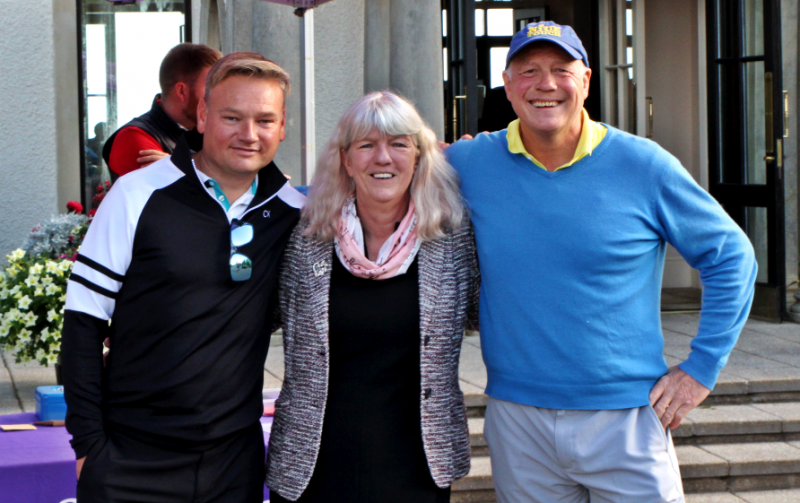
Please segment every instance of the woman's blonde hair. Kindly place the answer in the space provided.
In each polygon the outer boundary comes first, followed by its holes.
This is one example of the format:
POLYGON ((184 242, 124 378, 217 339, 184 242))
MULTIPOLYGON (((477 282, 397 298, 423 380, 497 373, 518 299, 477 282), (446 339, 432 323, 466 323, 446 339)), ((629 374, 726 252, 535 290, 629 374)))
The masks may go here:
POLYGON ((330 140, 320 155, 309 193, 309 198, 304 210, 303 219, 307 226, 305 233, 323 241, 331 241, 336 234, 342 208, 355 191, 355 184, 342 164, 340 152, 348 149, 353 142, 363 139, 376 129, 384 136, 411 136, 418 152, 418 163, 410 185, 410 194, 415 204, 417 219, 417 232, 420 239, 431 240, 442 237, 450 230, 460 228, 464 215, 464 208, 456 172, 448 163, 438 147, 437 140, 433 132, 425 123, 411 103, 391 92, 383 91, 368 94, 351 105, 341 118, 330 140))

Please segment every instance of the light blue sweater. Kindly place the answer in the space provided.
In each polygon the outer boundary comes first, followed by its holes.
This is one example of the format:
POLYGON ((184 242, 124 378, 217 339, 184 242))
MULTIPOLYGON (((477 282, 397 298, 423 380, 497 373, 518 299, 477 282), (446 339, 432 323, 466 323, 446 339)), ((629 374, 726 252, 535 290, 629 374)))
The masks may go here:
POLYGON ((672 244, 693 268, 699 269, 704 289, 700 325, 689 356, 680 367, 707 388, 712 388, 747 318, 753 295, 757 267, 749 239, 711 196, 696 184, 677 159, 653 142, 610 128, 605 138, 592 153, 570 167, 550 173, 538 167, 522 155, 509 153, 504 131, 478 135, 474 140, 456 142, 445 153, 462 178, 461 187, 472 213, 481 270, 480 329, 482 349, 488 373, 487 394, 498 399, 546 408, 595 410, 628 408, 646 405, 652 385, 667 372, 660 321, 660 295, 666 243, 672 244))

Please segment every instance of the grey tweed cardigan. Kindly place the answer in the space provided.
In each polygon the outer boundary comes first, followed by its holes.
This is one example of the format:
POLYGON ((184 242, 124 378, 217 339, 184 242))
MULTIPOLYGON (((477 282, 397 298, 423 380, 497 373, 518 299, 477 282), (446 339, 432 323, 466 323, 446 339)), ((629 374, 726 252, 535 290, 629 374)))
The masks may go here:
MULTIPOLYGON (((303 226, 297 226, 287 246, 281 271, 279 297, 282 321, 285 357, 285 379, 276 407, 266 466, 266 486, 289 500, 296 501, 306 488, 313 473, 320 447, 328 389, 329 363, 329 298, 331 262, 334 255, 332 242, 325 243, 303 235, 303 226)), ((423 242, 418 253, 420 318, 421 388, 420 400, 423 444, 432 476, 437 486, 444 488, 468 473, 470 465, 469 441, 463 396, 459 386, 458 363, 465 324, 468 319, 476 328, 479 285, 478 267, 472 227, 468 224, 444 238, 423 242)))

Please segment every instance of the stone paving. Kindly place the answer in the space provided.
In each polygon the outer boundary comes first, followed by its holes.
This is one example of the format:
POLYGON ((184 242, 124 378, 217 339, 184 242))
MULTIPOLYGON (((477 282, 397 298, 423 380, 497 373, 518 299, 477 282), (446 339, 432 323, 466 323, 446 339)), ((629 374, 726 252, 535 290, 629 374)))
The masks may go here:
MULTIPOLYGON (((745 327, 725 369, 721 373, 715 394, 744 389, 754 392, 764 391, 796 390, 800 375, 800 325, 788 322, 779 324, 749 320, 745 327)), ((0 414, 34 411, 34 391, 37 386, 55 384, 55 370, 51 367, 43 367, 35 363, 15 364, 13 358, 0 352, 2 363, 0 367, 0 414)), ((699 318, 698 313, 662 313, 662 323, 665 339, 665 357, 669 365, 680 363, 689 353, 691 340, 697 329, 699 318)), ((462 346, 460 380, 465 395, 481 394, 486 384, 486 372, 480 353, 480 341, 478 335, 467 335, 462 346)), ((275 335, 265 364, 264 389, 280 388, 284 375, 283 351, 279 335, 275 335)))

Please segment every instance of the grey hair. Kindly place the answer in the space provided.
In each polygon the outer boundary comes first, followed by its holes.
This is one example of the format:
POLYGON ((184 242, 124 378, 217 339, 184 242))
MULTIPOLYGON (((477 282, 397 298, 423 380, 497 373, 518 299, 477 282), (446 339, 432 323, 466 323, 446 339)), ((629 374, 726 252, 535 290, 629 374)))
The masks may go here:
POLYGON ((355 194, 355 184, 342 164, 340 152, 348 149, 353 142, 363 139, 375 129, 385 136, 411 136, 418 153, 418 165, 413 176, 409 190, 416 207, 418 236, 423 241, 444 237, 448 231, 459 228, 465 216, 464 204, 459 189, 458 175, 449 164, 440 150, 434 133, 425 123, 411 103, 391 92, 382 91, 368 94, 351 105, 341 118, 331 138, 320 155, 302 218, 307 226, 305 233, 323 241, 331 241, 336 234, 342 208, 350 197, 355 194))

